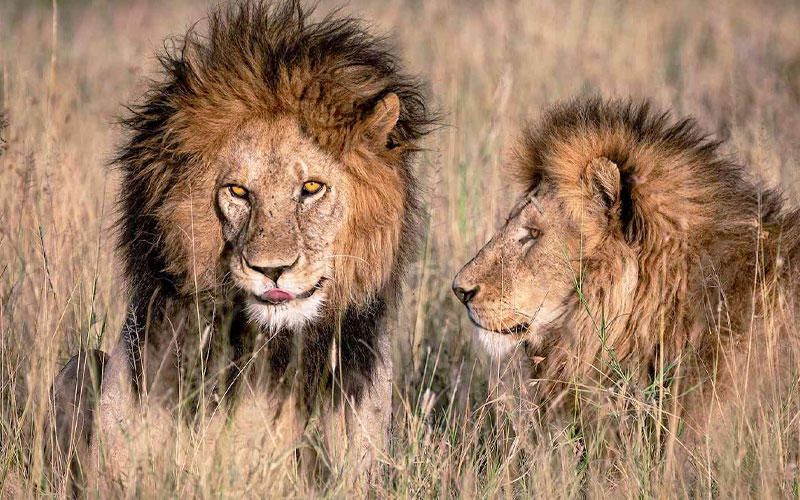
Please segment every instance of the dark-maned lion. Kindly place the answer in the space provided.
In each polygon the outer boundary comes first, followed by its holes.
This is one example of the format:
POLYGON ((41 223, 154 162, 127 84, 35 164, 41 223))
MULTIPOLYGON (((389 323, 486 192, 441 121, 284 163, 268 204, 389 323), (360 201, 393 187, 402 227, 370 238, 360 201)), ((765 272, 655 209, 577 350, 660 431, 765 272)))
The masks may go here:
MULTIPOLYGON (((417 81, 401 72, 398 61, 384 41, 369 34, 357 20, 334 16, 313 23, 297 1, 275 2, 243 1, 211 11, 205 35, 192 29, 160 57, 165 78, 152 84, 142 103, 133 106, 123 124, 129 134, 115 162, 121 169, 119 240, 130 304, 120 343, 107 360, 91 446, 92 466, 106 463, 114 474, 131 477, 137 465, 129 459, 137 440, 173 451, 182 444, 167 433, 172 418, 184 419, 203 442, 231 435, 228 417, 239 430, 256 431, 253 438, 232 437, 231 451, 262 457, 274 449, 274 460, 293 458, 303 440, 322 439, 322 450, 348 457, 361 466, 384 443, 391 410, 390 320, 418 234, 419 205, 410 160, 433 121, 417 81)), ((76 378, 70 383, 56 382, 57 398, 72 400, 76 378)), ((312 453, 303 470, 319 466, 319 455, 312 453)))
POLYGON ((653 112, 650 105, 594 98, 578 100, 552 108, 538 125, 528 128, 514 158, 514 173, 524 188, 504 225, 455 278, 452 288, 478 329, 477 336, 493 356, 521 369, 521 388, 534 415, 563 415, 587 399, 590 407, 633 384, 641 387, 662 384, 653 404, 674 417, 663 434, 680 435, 685 445, 707 431, 709 422, 722 423, 733 401, 742 402, 771 382, 792 380, 794 367, 789 365, 797 306, 800 229, 798 211, 786 209, 781 194, 748 181, 742 168, 719 154, 718 143, 708 139, 690 119, 673 122, 668 115, 653 112))

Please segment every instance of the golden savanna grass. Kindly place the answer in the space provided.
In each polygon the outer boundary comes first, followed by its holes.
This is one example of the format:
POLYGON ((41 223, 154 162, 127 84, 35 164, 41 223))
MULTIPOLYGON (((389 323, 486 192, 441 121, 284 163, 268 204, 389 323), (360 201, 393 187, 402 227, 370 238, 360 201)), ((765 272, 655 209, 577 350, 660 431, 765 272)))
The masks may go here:
MULTIPOLYGON (((535 440, 510 432, 514 395, 494 393, 489 383, 496 369, 472 343, 472 326, 450 290, 451 278, 486 240, 509 209, 508 187, 500 175, 522 122, 556 100, 589 93, 652 98, 660 107, 695 116, 704 128, 727 141, 722 149, 797 202, 800 116, 800 7, 794 2, 610 2, 416 1, 370 2, 358 0, 345 5, 345 11, 372 21, 378 30, 391 34, 410 70, 428 77, 435 101, 450 125, 432 136, 417 166, 426 188, 425 244, 412 267, 399 324, 393 334, 395 435, 373 490, 381 497, 490 497, 505 495, 573 498, 584 492, 590 499, 611 492, 618 496, 798 497, 799 491, 800 408, 796 391, 751 395, 764 411, 736 416, 730 428, 718 429, 719 441, 694 452, 702 464, 696 477, 684 477, 681 467, 668 467, 671 450, 660 450, 651 428, 658 411, 658 388, 609 392, 607 404, 598 409, 608 423, 627 429, 611 455, 602 444, 602 428, 591 436, 578 436, 579 425, 535 440), (588 444, 576 458, 576 441, 588 444)), ((10 497, 58 495, 48 485, 42 448, 49 386, 59 367, 82 346, 109 348, 115 344, 126 310, 112 231, 118 177, 105 166, 121 136, 113 117, 123 112, 121 104, 138 98, 158 66, 153 56, 167 34, 180 33, 207 10, 206 4, 186 2, 19 2, 0 3, 0 106, 8 125, 0 135, 0 377, 0 493, 10 497)), ((153 466, 140 470, 146 488, 133 494, 145 497, 183 496, 227 497, 233 473, 222 465, 216 470, 153 466)), ((249 496, 266 497, 293 489, 290 477, 278 485, 256 480, 247 485, 249 496)), ((346 496, 348 484, 333 484, 319 495, 346 496)), ((768 366, 770 353, 756 352, 753 361, 768 366)), ((338 4, 325 1, 318 8, 322 14, 338 4)))

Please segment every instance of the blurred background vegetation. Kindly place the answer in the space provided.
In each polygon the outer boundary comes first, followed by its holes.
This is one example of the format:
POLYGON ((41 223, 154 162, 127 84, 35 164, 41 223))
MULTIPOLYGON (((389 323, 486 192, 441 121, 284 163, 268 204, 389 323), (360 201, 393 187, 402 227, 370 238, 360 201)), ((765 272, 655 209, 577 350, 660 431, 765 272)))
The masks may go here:
MULTIPOLYGON (((659 107, 695 117, 706 130, 727 142, 723 150, 797 201, 800 116, 800 6, 796 1, 629 1, 403 0, 380 2, 351 0, 342 11, 364 19, 393 40, 411 71, 428 80, 433 104, 443 111, 447 126, 432 135, 417 167, 426 188, 426 240, 412 269, 394 341, 398 438, 385 488, 398 496, 452 495, 481 496, 497 492, 503 461, 485 430, 488 374, 495 368, 473 346, 471 325, 450 291, 451 278, 489 237, 509 208, 511 188, 501 173, 524 121, 536 118, 545 105, 576 95, 594 93, 652 99, 659 107)), ((111 350, 126 312, 113 236, 117 174, 106 166, 121 131, 113 124, 125 104, 141 97, 148 77, 158 78, 155 56, 167 34, 180 34, 207 12, 207 3, 184 1, 58 1, 6 0, 0 4, 0 107, 7 122, 0 162, 0 491, 34 495, 42 469, 39 446, 48 386, 58 368, 83 344, 111 350)), ((549 454, 552 464, 522 480, 545 496, 576 490, 581 478, 562 479, 564 464, 549 454)), ((796 494, 796 479, 782 479, 760 489, 731 470, 721 472, 717 492, 796 494)), ((631 496, 655 494, 652 486, 633 478, 624 491, 631 496)), ((327 13, 340 2, 321 1, 317 14, 327 13)))

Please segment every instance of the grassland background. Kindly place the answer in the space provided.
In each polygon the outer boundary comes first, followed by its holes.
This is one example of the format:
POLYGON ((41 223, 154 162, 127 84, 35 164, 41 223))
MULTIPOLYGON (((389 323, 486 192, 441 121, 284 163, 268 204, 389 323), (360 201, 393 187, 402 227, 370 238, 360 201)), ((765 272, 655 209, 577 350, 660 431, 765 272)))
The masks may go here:
MULTIPOLYGON (((429 216, 425 247, 412 269, 394 345, 397 433, 386 475, 378 492, 400 496, 491 496, 502 492, 507 473, 486 402, 489 361, 474 348, 470 324, 449 290, 452 277, 493 232, 510 202, 501 174, 508 151, 524 121, 538 116, 543 105, 578 94, 601 92, 606 95, 648 97, 663 108, 695 116, 707 130, 728 141, 725 150, 796 200, 800 189, 800 6, 799 2, 679 1, 674 2, 457 0, 372 2, 353 0, 343 10, 372 22, 377 30, 391 35, 412 72, 424 75, 448 125, 433 135, 419 162, 429 216)), ((157 67, 153 55, 166 35, 180 33, 205 14, 208 4, 183 1, 59 2, 56 20, 51 2, 3 1, 0 5, 0 107, 7 121, 0 160, 0 491, 9 496, 35 496, 44 469, 40 446, 48 386, 58 368, 83 344, 110 349, 115 342, 126 310, 111 230, 118 176, 104 167, 121 132, 113 123, 125 103, 140 97, 157 67)), ((747 460, 732 446, 730 463, 718 466, 712 492, 717 495, 797 496, 797 477, 785 477, 782 458, 771 459, 782 439, 797 439, 795 420, 766 432, 766 441, 747 441, 762 464, 757 477, 738 472, 747 460)), ((522 491, 546 497, 574 497, 583 480, 564 457, 570 453, 539 447, 530 452, 542 459, 537 467, 516 479, 522 491)), ((663 495, 647 464, 633 464, 608 481, 589 482, 590 493, 612 488, 628 497, 663 495)), ((161 494, 215 496, 202 477, 195 477, 178 490, 171 482, 161 494)), ((325 13, 338 3, 322 1, 318 12, 325 13)))

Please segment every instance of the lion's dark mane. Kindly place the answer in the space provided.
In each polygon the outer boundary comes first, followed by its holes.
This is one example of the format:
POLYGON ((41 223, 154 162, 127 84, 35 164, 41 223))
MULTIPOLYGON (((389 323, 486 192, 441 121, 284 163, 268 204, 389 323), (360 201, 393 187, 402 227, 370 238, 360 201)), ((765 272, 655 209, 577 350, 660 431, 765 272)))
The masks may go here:
MULTIPOLYGON (((191 277, 171 271, 164 250, 164 233, 155 214, 181 182, 207 161, 208 151, 186 144, 185 116, 196 109, 217 107, 221 115, 247 108, 255 117, 288 114, 296 118, 304 133, 315 139, 322 148, 335 156, 348 147, 348 134, 386 94, 395 93, 401 101, 400 118, 389 137, 389 148, 402 148, 402 164, 397 167, 406 184, 405 201, 406 211, 399 245, 389 282, 372 296, 350 306, 340 321, 326 320, 304 331, 305 403, 324 376, 325 355, 335 334, 341 332, 341 365, 337 377, 356 398, 362 391, 376 365, 376 342, 385 314, 395 305, 408 262, 415 251, 419 234, 420 204, 409 160, 436 119, 427 106, 418 80, 403 73, 386 40, 369 35, 360 21, 332 14, 317 23, 310 20, 313 9, 304 10, 298 0, 274 1, 246 0, 218 7, 208 15, 208 33, 200 34, 193 26, 184 37, 170 39, 159 58, 163 79, 151 82, 142 102, 128 107, 129 115, 120 121, 128 136, 113 161, 123 173, 119 199, 119 250, 123 259, 129 299, 129 311, 122 333, 137 393, 142 391, 142 350, 147 341, 165 350, 167 340, 158 338, 158 325, 165 320, 165 310, 193 306, 195 300, 180 290, 191 277)), ((252 347, 251 331, 233 297, 221 309, 232 315, 229 338, 238 359, 252 347)), ((292 333, 278 333, 270 354, 275 380, 283 380, 291 356, 286 351, 292 333)), ((232 295, 224 286, 215 293, 232 295)), ((223 125, 208 123, 209 130, 223 125)), ((208 291, 202 290, 199 296, 208 298, 208 291)))

